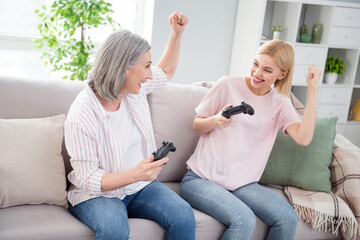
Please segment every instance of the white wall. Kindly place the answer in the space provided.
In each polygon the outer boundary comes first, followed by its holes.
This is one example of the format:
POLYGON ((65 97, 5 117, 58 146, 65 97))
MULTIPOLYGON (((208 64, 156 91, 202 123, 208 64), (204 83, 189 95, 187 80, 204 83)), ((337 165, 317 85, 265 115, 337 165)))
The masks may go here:
POLYGON ((230 62, 237 6, 237 0, 155 0, 152 38, 151 42, 152 48, 152 59, 155 64, 159 60, 166 44, 170 33, 170 27, 167 19, 170 14, 177 10, 185 14, 189 18, 189 22, 183 35, 179 64, 176 73, 171 81, 175 83, 187 84, 199 81, 215 81, 220 77, 229 73, 230 62))

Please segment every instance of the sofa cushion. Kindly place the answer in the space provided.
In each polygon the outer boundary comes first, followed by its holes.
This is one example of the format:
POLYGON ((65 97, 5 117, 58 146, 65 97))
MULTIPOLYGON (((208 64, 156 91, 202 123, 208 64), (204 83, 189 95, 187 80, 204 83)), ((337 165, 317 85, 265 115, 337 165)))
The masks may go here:
POLYGON ((0 119, 0 149, 1 153, 0 166, 0 180, 1 184, 0 191, 0 207, 6 207, 25 204, 39 204, 44 203, 65 206, 67 205, 66 179, 63 159, 61 153, 61 147, 63 139, 63 129, 65 114, 52 117, 33 119, 0 119))
POLYGON ((71 240, 76 240, 95 239, 95 235, 93 230, 74 217, 66 208, 58 206, 42 204, 43 205, 27 205, 11 207, 1 209, 0 226, 0 239, 13 240, 27 239, 28 240, 35 239, 47 239, 58 240, 62 239, 71 240))
POLYGON ((186 162, 194 151, 198 141, 199 136, 192 128, 194 118, 196 114, 195 109, 206 94, 209 89, 204 87, 169 83, 160 89, 153 92, 149 95, 149 102, 157 147, 160 147, 163 141, 171 141, 176 148, 176 152, 170 152, 168 156, 170 161, 164 166, 158 177, 158 181, 180 181, 186 172, 186 162))
POLYGON ((336 132, 335 125, 336 127, 337 117, 331 117, 329 118, 321 118, 317 119, 314 133, 312 141, 308 146, 302 146, 297 144, 291 137, 283 135, 282 131, 279 131, 265 170, 259 182, 270 184, 284 186, 289 185, 312 191, 331 192, 330 173, 329 166, 331 162, 332 158, 333 143, 336 132))

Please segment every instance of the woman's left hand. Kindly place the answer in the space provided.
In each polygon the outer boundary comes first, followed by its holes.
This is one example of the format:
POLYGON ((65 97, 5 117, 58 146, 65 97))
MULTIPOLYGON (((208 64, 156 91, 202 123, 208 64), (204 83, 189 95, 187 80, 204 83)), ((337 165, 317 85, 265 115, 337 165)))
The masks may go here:
POLYGON ((317 88, 319 83, 322 72, 321 70, 316 68, 311 64, 308 69, 307 79, 307 83, 308 87, 317 88))
POLYGON ((188 18, 183 14, 177 11, 175 12, 168 17, 170 18, 168 18, 172 31, 177 34, 181 34, 184 31, 185 27, 185 26, 188 22, 188 18))

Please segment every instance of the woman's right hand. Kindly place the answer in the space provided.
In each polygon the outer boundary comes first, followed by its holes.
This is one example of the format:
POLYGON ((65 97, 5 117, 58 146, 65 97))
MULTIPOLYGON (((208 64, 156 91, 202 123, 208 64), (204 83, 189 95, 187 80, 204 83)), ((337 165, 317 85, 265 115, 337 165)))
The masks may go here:
POLYGON ((222 112, 226 109, 230 107, 232 105, 226 105, 225 107, 220 110, 217 114, 210 117, 202 117, 198 115, 195 118, 193 123, 193 127, 196 132, 200 134, 205 134, 211 131, 217 127, 219 126, 224 127, 226 127, 230 125, 232 120, 232 116, 228 119, 223 116, 222 117, 222 112))
POLYGON ((166 157, 154 162, 154 156, 152 155, 147 159, 142 160, 135 168, 133 168, 125 171, 112 173, 105 173, 102 178, 101 183, 101 191, 104 192, 111 191, 128 185, 140 181, 154 181, 162 169, 162 165, 170 160, 166 157))
POLYGON ((147 159, 145 159, 140 162, 135 168, 138 180, 139 181, 154 181, 162 169, 162 165, 168 162, 169 159, 166 157, 154 162, 154 156, 152 155, 147 159))
POLYGON ((229 126, 230 125, 232 120, 232 116, 231 115, 229 119, 225 118, 227 117, 222 116, 222 112, 232 106, 233 105, 227 105, 221 109, 222 110, 218 112, 215 116, 215 120, 218 126, 225 127, 229 126))

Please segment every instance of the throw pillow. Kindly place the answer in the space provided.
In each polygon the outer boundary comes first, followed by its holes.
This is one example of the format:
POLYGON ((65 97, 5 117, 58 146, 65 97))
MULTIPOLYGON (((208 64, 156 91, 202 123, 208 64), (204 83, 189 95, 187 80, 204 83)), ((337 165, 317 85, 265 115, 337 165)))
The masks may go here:
POLYGON ((317 119, 314 134, 311 143, 307 146, 298 145, 290 136, 286 136, 280 131, 279 131, 265 170, 260 180, 260 183, 284 186, 293 186, 307 190, 326 192, 331 192, 330 173, 329 166, 332 160, 333 143, 336 132, 335 125, 336 127, 337 117, 330 117, 328 118, 321 118, 317 119))
POLYGON ((63 137, 63 129, 65 118, 65 114, 53 117, 33 119, 0 119, 0 208, 18 205, 29 204, 51 204, 67 206, 67 200, 65 168, 61 152, 63 137))
POLYGON ((171 141, 176 148, 176 152, 170 152, 168 156, 169 157, 169 161, 160 173, 157 179, 160 181, 180 181, 187 171, 186 162, 194 151, 200 136, 192 128, 193 121, 196 115, 195 109, 209 90, 209 88, 203 87, 169 83, 167 83, 164 87, 152 92, 149 96, 149 101, 156 143, 158 149, 163 141, 171 141))

